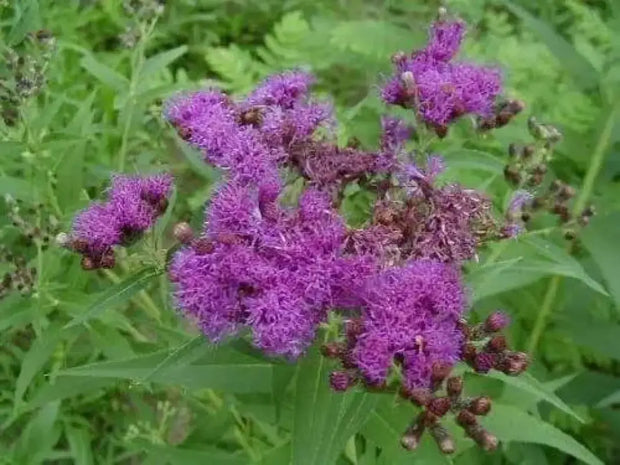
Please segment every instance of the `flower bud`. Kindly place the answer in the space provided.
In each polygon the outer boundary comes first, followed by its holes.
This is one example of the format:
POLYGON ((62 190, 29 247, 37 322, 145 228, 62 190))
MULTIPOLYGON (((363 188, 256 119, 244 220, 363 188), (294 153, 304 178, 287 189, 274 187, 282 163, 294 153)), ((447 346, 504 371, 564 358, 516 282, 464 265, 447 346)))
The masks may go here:
POLYGON ((476 415, 481 415, 483 416, 488 414, 491 409, 492 402, 490 398, 485 396, 484 396, 473 399, 469 404, 468 409, 471 412, 476 415))
POLYGON ((505 336, 501 335, 497 335, 492 337, 487 344, 487 350, 490 352, 499 353, 503 352, 506 348, 507 344, 505 336))
POLYGON ((62 247, 69 247, 71 240, 70 236, 67 234, 63 232, 60 233, 55 236, 55 242, 57 246, 62 247))
POLYGON ((477 424, 477 419, 475 414, 468 410, 461 410, 456 417, 456 423, 463 427, 471 426, 477 424))
POLYGON ((340 371, 336 371, 331 373, 330 374, 330 385, 334 391, 341 392, 345 391, 354 384, 354 380, 351 375, 346 372, 340 371))
POLYGON ((93 270, 97 268, 97 266, 94 260, 91 257, 84 255, 81 260, 81 268, 87 271, 93 270))
POLYGON ((411 71, 405 71, 399 76, 404 86, 406 92, 408 96, 414 95, 415 91, 415 77, 411 71))
POLYGON ((463 349, 462 357, 464 361, 468 362, 469 363, 473 363, 476 357, 477 353, 475 346, 471 344, 466 344, 463 349))
POLYGON ((448 377, 453 367, 449 364, 438 362, 433 364, 431 372, 431 379, 433 383, 440 383, 447 377, 448 377))
POLYGON ((534 144, 527 144, 523 149, 523 154, 524 158, 530 158, 535 154, 536 148, 534 144))
POLYGON ((412 402, 421 407, 427 405, 431 400, 433 398, 430 390, 426 388, 416 388, 408 391, 408 397, 412 402))
POLYGON ((391 56, 391 60, 394 65, 398 65, 402 63, 406 60, 407 56, 404 51, 398 51, 391 56))
POLYGON ((192 241, 191 246, 195 250, 197 254, 202 255, 210 254, 214 251, 215 247, 213 243, 209 239, 205 238, 200 238, 192 241))
POLYGON ((427 406, 428 410, 432 413, 438 417, 443 417, 450 409, 452 404, 449 397, 438 397, 430 400, 427 406))
POLYGON ((509 317, 505 313, 497 311, 490 314, 485 321, 484 325, 485 331, 492 333, 497 332, 503 329, 509 325, 510 321, 509 317))
POLYGON ((444 454, 450 454, 454 453, 456 448, 454 441, 450 435, 446 428, 441 425, 437 424, 430 428, 431 435, 437 444, 440 450, 444 454))
POLYGON ((558 193, 558 197, 563 200, 568 200, 572 198, 576 195, 576 189, 571 186, 564 184, 561 188, 558 193))
POLYGON ((491 353, 486 352, 482 352, 477 354, 474 361, 474 368, 476 372, 481 373, 488 373, 494 366, 496 362, 496 355, 491 353))
POLYGON ((321 351, 322 355, 328 358, 339 358, 342 353, 343 349, 342 344, 335 342, 331 342, 325 344, 321 346, 321 351))
POLYGON ((422 435, 424 431, 424 426, 420 422, 416 422, 415 424, 409 427, 403 435, 401 439, 401 443, 402 447, 409 451, 414 450, 419 446, 420 440, 422 435))
POLYGON ((183 244, 188 244, 194 239, 194 234, 190 226, 187 222, 181 222, 174 225, 173 234, 176 240, 183 244))
POLYGON ((105 269, 110 269, 114 267, 115 265, 115 256, 113 251, 109 250, 102 256, 100 266, 105 269))
POLYGON ((567 229, 569 230, 564 231, 564 239, 568 241, 572 241, 576 239, 577 235, 575 231, 571 229, 567 229))
POLYGON ((452 397, 457 397, 461 395, 463 388, 463 377, 459 376, 455 376, 457 377, 452 377, 448 378, 446 387, 448 395, 452 397))
POLYGON ((506 374, 511 376, 515 376, 520 374, 524 372, 527 368, 529 364, 529 358, 527 354, 523 352, 511 352, 505 356, 502 362, 501 366, 501 370, 506 374))
POLYGON ((492 451, 496 449, 498 445, 498 439, 493 435, 486 431, 481 425, 475 424, 466 427, 466 434, 470 437, 482 448, 486 451, 492 451))

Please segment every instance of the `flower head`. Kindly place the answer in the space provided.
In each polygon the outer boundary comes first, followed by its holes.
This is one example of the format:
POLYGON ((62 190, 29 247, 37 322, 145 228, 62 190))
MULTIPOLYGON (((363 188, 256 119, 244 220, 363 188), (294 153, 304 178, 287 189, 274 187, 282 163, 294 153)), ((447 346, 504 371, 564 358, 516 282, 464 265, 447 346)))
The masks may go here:
POLYGON ((409 388, 430 386, 433 365, 437 363, 451 365, 459 359, 462 336, 457 327, 457 322, 465 310, 466 300, 459 274, 452 266, 432 261, 412 261, 401 267, 393 267, 367 280, 364 292, 364 307, 362 315, 362 331, 356 338, 353 354, 355 365, 369 383, 378 384, 384 381, 395 358, 402 360, 405 385, 409 388))
POLYGON ((74 220, 72 232, 66 246, 88 258, 82 264, 89 269, 114 266, 112 247, 128 242, 151 227, 167 207, 167 199, 172 187, 172 178, 168 173, 144 177, 121 175, 113 176, 107 203, 95 202, 78 214, 74 220))
POLYGON ((420 118, 429 124, 438 127, 446 127, 452 120, 466 113, 470 113, 488 118, 493 112, 496 97, 502 92, 501 76, 498 70, 467 63, 451 62, 458 51, 466 28, 462 22, 441 21, 431 26, 430 39, 426 48, 409 56, 404 56, 397 60, 395 76, 388 80, 382 91, 382 97, 388 103, 415 108, 420 118))

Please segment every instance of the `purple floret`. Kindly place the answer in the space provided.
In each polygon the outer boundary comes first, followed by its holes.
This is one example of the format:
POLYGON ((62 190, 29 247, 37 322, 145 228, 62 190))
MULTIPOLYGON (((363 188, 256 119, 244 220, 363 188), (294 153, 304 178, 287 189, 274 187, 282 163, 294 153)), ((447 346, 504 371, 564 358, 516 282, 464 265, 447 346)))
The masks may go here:
POLYGON ((120 223, 115 211, 107 204, 94 202, 87 208, 81 211, 75 218, 71 235, 74 241, 80 241, 84 246, 79 251, 84 254, 99 257, 113 246, 120 243, 122 238, 122 234, 120 228, 120 223))
POLYGON ((429 42, 425 50, 432 58, 439 61, 448 62, 458 53, 466 31, 466 27, 464 21, 438 21, 431 25, 429 33, 429 42))
POLYGON ((360 277, 356 262, 343 256, 345 233, 344 222, 331 206, 329 197, 325 193, 312 189, 306 189, 300 198, 298 208, 290 209, 280 206, 272 195, 264 195, 269 208, 261 207, 261 189, 248 185, 242 185, 230 181, 217 191, 212 201, 205 227, 204 240, 211 241, 210 252, 202 255, 198 247, 183 249, 174 256, 171 277, 175 284, 175 296, 178 306, 189 316, 195 320, 210 339, 217 341, 247 326, 251 330, 255 345, 269 354, 296 358, 311 344, 319 324, 326 319, 328 311, 338 302, 347 298, 353 276, 360 277))
POLYGON ((70 248, 80 253, 89 260, 83 262, 83 266, 88 269, 95 269, 101 267, 110 267, 114 265, 113 252, 111 247, 129 242, 140 234, 152 227, 156 220, 167 208, 167 199, 172 188, 172 177, 166 173, 144 177, 137 176, 117 175, 113 176, 111 186, 108 192, 108 201, 104 203, 95 202, 76 216, 69 244, 70 248))
POLYGON ((244 106, 255 106, 259 105, 268 106, 274 105, 286 109, 292 108, 295 104, 308 95, 309 89, 316 79, 310 73, 299 71, 291 71, 273 75, 263 81, 247 98, 243 103, 244 106))
POLYGON ((459 49, 465 31, 463 22, 444 22, 434 23, 431 29, 430 39, 426 48, 409 56, 404 56, 397 61, 395 75, 387 81, 382 90, 382 97, 386 103, 415 108, 419 116, 429 124, 439 127, 445 127, 453 120, 464 114, 469 113, 484 117, 489 117, 493 113, 496 97, 502 92, 501 75, 498 70, 468 63, 450 62, 459 49))
POLYGON ((459 273, 453 266, 431 261, 412 261, 401 267, 393 267, 366 281, 365 306, 362 316, 363 329, 354 348, 354 360, 362 375, 372 384, 384 382, 395 356, 403 361, 404 381, 407 388, 428 387, 433 364, 440 363, 451 365, 459 359, 462 341, 462 335, 458 329, 457 323, 465 310, 466 300, 459 273))
POLYGON ((112 178, 112 182, 109 192, 109 206, 115 213, 121 229, 127 232, 141 232, 149 228, 166 207, 166 201, 172 186, 172 177, 166 174, 162 174, 148 177, 117 175, 112 178))

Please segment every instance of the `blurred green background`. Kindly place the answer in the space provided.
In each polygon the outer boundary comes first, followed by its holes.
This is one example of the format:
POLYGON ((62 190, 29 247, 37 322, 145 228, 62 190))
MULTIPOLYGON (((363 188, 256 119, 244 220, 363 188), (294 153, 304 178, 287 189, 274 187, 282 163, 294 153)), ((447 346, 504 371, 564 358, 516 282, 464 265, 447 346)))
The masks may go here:
MULTIPOLYGON (((620 2, 616 0, 458 0, 443 2, 424 0, 170 0, 161 5, 154 0, 0 0, 0 111, 0 245, 0 274, 19 272, 19 280, 0 285, 0 464, 251 464, 342 465, 441 464, 620 464, 620 2), (326 368, 313 352, 297 366, 265 359, 242 340, 209 348, 171 306, 168 285, 161 270, 174 221, 202 222, 202 208, 219 176, 177 138, 161 117, 163 100, 176 92, 215 84, 233 93, 244 93, 267 74, 293 67, 310 68, 318 77, 317 94, 333 99, 339 120, 338 137, 342 143, 355 136, 366 147, 377 143, 380 115, 387 111, 376 90, 390 71, 390 54, 423 45, 427 26, 442 5, 467 20, 470 28, 462 56, 503 67, 507 96, 524 100, 528 108, 514 123, 483 138, 461 123, 435 149, 448 159, 448 178, 488 192, 500 208, 510 196, 502 174, 509 142, 527 141, 527 116, 557 125, 565 135, 550 170, 579 190, 598 212, 568 254, 562 230, 549 220, 537 226, 544 231, 489 248, 467 270, 476 320, 496 308, 505 308, 514 318, 509 337, 515 349, 533 351, 531 374, 518 381, 468 375, 468 390, 492 394, 497 403, 486 424, 504 443, 494 454, 483 453, 459 435, 459 453, 444 458, 429 441, 413 454, 400 451, 399 438, 414 410, 388 396, 356 393, 330 394, 324 380, 326 368), (77 257, 53 245, 55 234, 69 228, 74 213, 103 192, 111 171, 149 172, 170 169, 178 180, 172 207, 145 243, 129 249, 114 272, 84 273, 77 257)), ((352 189, 345 200, 345 213, 351 222, 362 222, 369 211, 365 192, 352 189)))

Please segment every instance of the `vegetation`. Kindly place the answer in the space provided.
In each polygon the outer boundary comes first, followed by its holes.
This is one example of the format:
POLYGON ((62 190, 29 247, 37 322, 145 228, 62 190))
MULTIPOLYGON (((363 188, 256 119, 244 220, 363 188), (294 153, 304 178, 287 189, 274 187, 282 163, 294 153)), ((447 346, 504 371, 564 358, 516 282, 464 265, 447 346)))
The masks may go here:
MULTIPOLYGON (((203 222, 204 205, 221 176, 184 143, 162 116, 163 101, 176 93, 214 85, 234 94, 246 93, 265 75, 299 66, 318 75, 317 93, 332 98, 339 123, 337 137, 343 145, 355 137, 364 148, 376 146, 380 136, 379 118, 386 110, 378 88, 391 72, 390 55, 421 46, 440 3, 421 0, 174 0, 164 5, 155 0, 0 0, 1 49, 0 80, 0 274, 11 276, 0 283, 0 464, 207 464, 386 465, 405 463, 522 464, 616 463, 620 458, 620 185, 620 5, 617 1, 451 0, 445 6, 471 24, 464 52, 468 58, 501 65, 509 97, 526 101, 526 108, 510 125, 481 136, 463 121, 452 128, 449 137, 432 145, 449 163, 445 178, 488 192, 501 212, 513 191, 503 178, 509 143, 526 143, 528 117, 559 127, 563 135, 548 170, 575 188, 574 213, 594 204, 597 213, 584 229, 561 226, 551 214, 538 218, 531 232, 488 246, 466 270, 476 322, 497 308, 506 308, 514 321, 507 332, 511 346, 531 354, 530 371, 521 377, 465 375, 468 392, 490 394, 494 410, 483 422, 502 442, 497 452, 484 452, 456 429, 457 453, 445 457, 427 437, 416 452, 403 451, 398 441, 416 409, 396 396, 358 392, 331 392, 327 374, 336 367, 313 350, 295 364, 263 356, 244 338, 212 346, 175 309, 163 268, 174 242, 173 225, 185 220, 197 230, 203 222), (112 172, 153 173, 165 170, 173 173, 177 183, 165 214, 143 240, 118 253, 115 269, 84 272, 79 257, 56 245, 57 234, 70 230, 74 213, 102 196, 112 172)), ((350 224, 362 224, 369 216, 369 198, 363 188, 350 186, 341 206, 350 224)), ((413 120, 403 109, 389 112, 413 120)))

